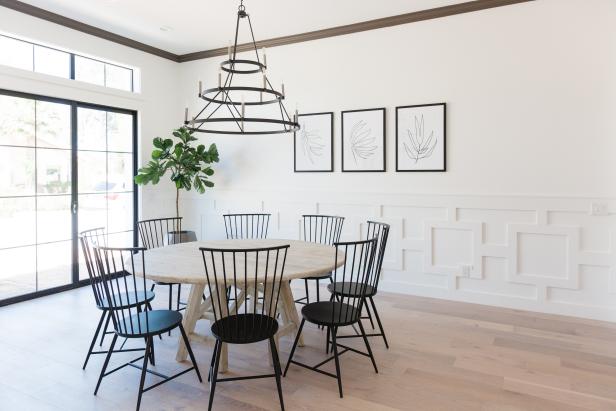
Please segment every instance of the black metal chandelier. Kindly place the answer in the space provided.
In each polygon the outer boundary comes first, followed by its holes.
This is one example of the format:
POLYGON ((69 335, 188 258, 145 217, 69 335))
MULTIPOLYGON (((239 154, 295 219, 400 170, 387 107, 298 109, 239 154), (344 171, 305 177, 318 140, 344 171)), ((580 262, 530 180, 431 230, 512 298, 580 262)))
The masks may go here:
POLYGON ((217 87, 203 89, 203 83, 199 81, 198 97, 206 101, 206 105, 193 117, 189 119, 188 108, 185 109, 184 124, 190 131, 208 133, 240 135, 254 135, 277 134, 299 131, 298 114, 296 109, 292 119, 283 103, 285 97, 284 84, 281 85, 281 91, 275 90, 268 78, 266 72, 267 66, 265 49, 262 50, 262 60, 259 54, 250 19, 242 0, 238 8, 234 42, 233 46, 229 45, 227 60, 221 62, 217 87), (256 60, 244 59, 237 59, 238 37, 241 20, 247 20, 252 40, 252 48, 255 52, 256 60), (261 74, 261 79, 256 80, 260 83, 256 86, 238 85, 233 84, 234 76, 245 78, 261 74), (265 111, 269 107, 273 108, 274 114, 270 116, 246 116, 247 107, 255 108, 262 107, 260 111, 265 111), (223 71, 226 75, 223 83, 223 71))

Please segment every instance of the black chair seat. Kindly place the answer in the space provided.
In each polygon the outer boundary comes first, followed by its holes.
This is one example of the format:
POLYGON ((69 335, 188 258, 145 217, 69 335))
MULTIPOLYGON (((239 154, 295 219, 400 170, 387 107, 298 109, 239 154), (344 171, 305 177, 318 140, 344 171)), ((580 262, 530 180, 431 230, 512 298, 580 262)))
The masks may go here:
POLYGON ((348 304, 336 302, 323 301, 308 304, 302 307, 302 316, 308 321, 314 324, 326 326, 343 326, 352 324, 358 321, 359 315, 359 311, 352 306, 348 304))
POLYGON ((216 321, 211 328, 213 334, 222 342, 234 344, 247 344, 267 340, 275 335, 278 330, 279 325, 277 320, 268 316, 259 314, 240 314, 229 316, 216 321))
MULTIPOLYGON (((122 293, 115 295, 114 306, 120 308, 126 308, 138 306, 152 301, 155 297, 155 293, 151 291, 140 291, 136 293, 122 293)), ((106 298, 101 301, 99 308, 107 310, 110 309, 110 303, 106 298)))
POLYGON ((354 282, 336 282, 327 286, 328 290, 333 294, 341 295, 347 297, 358 297, 363 295, 366 297, 374 296, 376 293, 376 288, 372 286, 367 284, 365 285, 360 283, 354 282), (363 288, 361 287, 365 287, 365 293, 362 292, 363 288))
POLYGON ((182 321, 182 314, 173 310, 153 310, 147 312, 147 324, 146 321, 146 312, 142 312, 125 319, 125 322, 120 316, 119 320, 117 334, 122 337, 135 338, 156 335, 164 333, 177 327, 182 321))

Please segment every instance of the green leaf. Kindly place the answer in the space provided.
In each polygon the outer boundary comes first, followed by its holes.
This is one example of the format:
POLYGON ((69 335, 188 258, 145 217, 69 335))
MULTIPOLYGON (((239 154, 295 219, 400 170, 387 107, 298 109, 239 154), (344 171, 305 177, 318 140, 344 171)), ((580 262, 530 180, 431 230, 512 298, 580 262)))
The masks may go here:
POLYGON ((160 158, 163 153, 163 151, 161 150, 154 150, 152 153, 152 159, 156 159, 160 158))
POLYGON ((162 138, 158 137, 157 137, 153 139, 153 145, 155 148, 164 149, 164 143, 162 138))

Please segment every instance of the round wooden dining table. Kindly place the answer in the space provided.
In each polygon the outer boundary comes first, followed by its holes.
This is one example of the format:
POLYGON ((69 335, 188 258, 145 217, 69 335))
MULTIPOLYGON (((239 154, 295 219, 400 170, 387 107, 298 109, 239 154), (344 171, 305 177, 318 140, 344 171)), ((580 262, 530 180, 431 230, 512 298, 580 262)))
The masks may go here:
MULTIPOLYGON (((325 275, 344 263, 344 255, 339 253, 337 262, 335 250, 333 246, 294 240, 263 239, 235 240, 224 240, 201 241, 177 244, 148 250, 144 252, 146 278, 154 281, 187 284, 191 286, 183 321, 183 325, 190 339, 199 341, 213 341, 213 337, 199 335, 195 332, 196 322, 203 319, 213 321, 214 317, 211 308, 211 299, 203 298, 207 282, 202 254, 198 248, 202 247, 224 249, 250 249, 286 245, 290 245, 287 254, 280 294, 278 311, 280 315, 280 325, 277 337, 288 335, 294 336, 300 323, 290 285, 290 280, 325 275)), ((186 361, 187 350, 180 336, 176 361, 186 361)), ((228 367, 227 344, 223 344, 220 369, 223 373, 228 367)), ((143 276, 144 271, 140 264, 140 259, 136 259, 139 263, 135 268, 135 274, 143 276)))

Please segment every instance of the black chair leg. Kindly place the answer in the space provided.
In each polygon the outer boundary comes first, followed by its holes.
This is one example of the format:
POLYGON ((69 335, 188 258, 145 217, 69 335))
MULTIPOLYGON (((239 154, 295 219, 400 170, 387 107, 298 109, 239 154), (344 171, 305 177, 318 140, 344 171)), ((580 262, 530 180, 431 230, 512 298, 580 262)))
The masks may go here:
POLYGON ((320 300, 320 281, 318 278, 316 281, 316 288, 317 302, 321 301, 320 300))
POLYGON ((151 291, 153 292, 156 284, 154 283, 153 283, 150 290, 151 291))
POLYGON ((303 327, 305 323, 305 319, 302 319, 291 351, 283 374, 286 377, 287 372, 293 357, 296 348, 302 331, 303 327))
POLYGON ((328 326, 327 328, 326 349, 326 354, 330 353, 329 352, 329 347, 331 332, 331 327, 328 326))
POLYGON ((198 367, 191 347, 189 341, 182 324, 180 324, 179 327, 183 340, 188 352, 189 356, 197 374, 199 381, 202 382, 202 378, 198 367))
POLYGON ((150 336, 151 341, 150 354, 149 362, 150 361, 153 367, 154 365, 155 367, 155 352, 153 340, 150 336))
POLYGON ((375 328, 373 320, 371 313, 371 312, 368 305, 364 298, 364 302, 363 306, 365 307, 367 315, 368 315, 369 320, 371 324, 372 329, 374 330, 375 328))
POLYGON ((387 349, 389 349, 389 347, 387 339, 385 335, 384 329, 381 322, 376 306, 373 300, 373 299, 372 295, 369 299, 373 308, 373 311, 375 315, 377 322, 378 325, 383 338, 387 349))
POLYGON ((176 303, 177 311, 181 310, 180 309, 180 305, 181 289, 181 284, 178 284, 177 299, 177 305, 176 303))
MULTIPOLYGON (((173 289, 173 285, 171 284, 169 284, 169 293, 168 304, 168 308, 169 310, 173 310, 172 301, 173 289)), ((168 335, 171 336, 171 330, 169 330, 168 335)))
POLYGON ((305 279, 305 286, 306 300, 306 304, 309 304, 309 292, 308 281, 309 280, 305 279))
MULTIPOLYGON (((211 411, 213 403, 217 379, 217 375, 218 371, 222 348, 222 347, 216 350, 216 354, 214 366, 214 369, 212 373, 210 384, 210 394, 209 398, 208 411, 211 411)), ((219 343, 222 345, 222 342, 219 343)))
POLYGON ((95 332, 90 345, 89 348, 85 361, 82 368, 84 371, 86 367, 92 352, 102 325, 105 318, 109 311, 103 310, 95 332))
POLYGON ((209 371, 208 369, 208 377, 207 381, 210 382, 214 367, 216 357, 219 344, 219 342, 220 341, 216 340, 212 355, 209 371))
POLYGON ((104 326, 102 330, 102 333, 100 341, 99 346, 102 346, 105 338, 108 327, 111 317, 111 315, 108 315, 104 326))
POLYGON ((144 357, 143 365, 141 375, 136 410, 139 411, 143 392, 143 389, 145 381, 145 377, 147 370, 148 359, 150 355, 152 347, 153 341, 152 337, 147 337, 146 350, 144 357))
POLYGON ((101 370, 97 384, 94 393, 95 396, 97 393, 99 388, 108 365, 109 363, 110 358, 113 352, 117 338, 117 334, 114 333, 114 337, 113 337, 111 345, 105 359, 105 361, 101 370))
POLYGON ((337 327, 334 327, 333 331, 332 332, 332 343, 334 354, 334 358, 335 362, 338 385, 340 398, 343 398, 342 384, 341 379, 341 372, 340 368, 338 352, 336 338, 337 331, 337 327))
POLYGON ((281 370, 279 358, 275 342, 272 336, 269 340, 272 354, 272 359, 274 366, 275 375, 279 398, 282 411, 284 411, 284 406, 282 389, 281 382, 281 370))
POLYGON ((367 351, 372 362, 375 371, 378 375, 378 370, 372 351, 367 337, 363 326, 361 322, 362 321, 358 321, 359 327, 361 331, 362 336, 367 349, 367 351))

